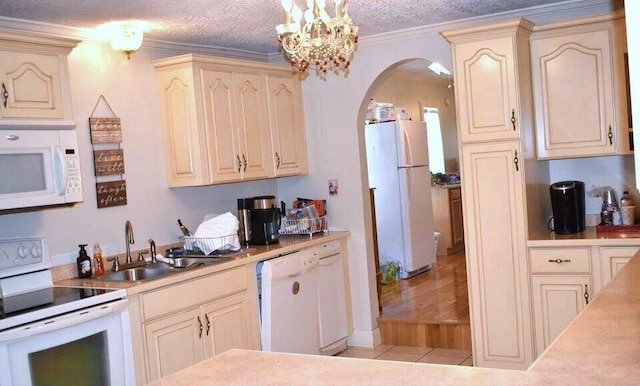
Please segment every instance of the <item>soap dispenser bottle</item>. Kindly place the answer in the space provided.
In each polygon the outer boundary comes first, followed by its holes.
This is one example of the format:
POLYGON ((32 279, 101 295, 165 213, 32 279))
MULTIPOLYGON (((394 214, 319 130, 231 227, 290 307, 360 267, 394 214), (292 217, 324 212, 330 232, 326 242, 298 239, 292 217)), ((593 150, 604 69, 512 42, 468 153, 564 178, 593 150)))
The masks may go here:
POLYGON ((82 244, 78 246, 80 247, 79 255, 77 259, 77 269, 79 278, 87 278, 91 277, 91 263, 90 258, 87 253, 85 248, 88 244, 82 244))

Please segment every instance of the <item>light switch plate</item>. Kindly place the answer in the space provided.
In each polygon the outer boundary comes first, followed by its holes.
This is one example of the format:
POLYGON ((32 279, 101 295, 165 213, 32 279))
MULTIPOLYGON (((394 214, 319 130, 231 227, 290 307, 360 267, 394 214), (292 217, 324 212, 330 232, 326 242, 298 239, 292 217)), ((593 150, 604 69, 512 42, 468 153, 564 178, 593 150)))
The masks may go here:
POLYGON ((336 179, 332 179, 328 180, 328 187, 329 195, 332 196, 337 196, 338 194, 339 189, 338 180, 336 179))

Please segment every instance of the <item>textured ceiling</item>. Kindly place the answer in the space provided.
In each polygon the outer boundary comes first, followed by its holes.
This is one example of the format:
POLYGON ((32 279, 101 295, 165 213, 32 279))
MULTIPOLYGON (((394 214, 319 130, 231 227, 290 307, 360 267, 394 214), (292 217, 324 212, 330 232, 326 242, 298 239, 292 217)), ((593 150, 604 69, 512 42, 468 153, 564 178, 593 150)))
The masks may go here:
MULTIPOLYGON (((275 26, 283 21, 283 14, 279 0, 0 0, 0 16, 38 21, 81 28, 92 28, 109 21, 129 19, 141 19, 152 23, 152 29, 145 34, 147 38, 179 43, 186 43, 246 50, 262 53, 274 53, 278 51, 275 26)), ((370 35, 522 8, 559 2, 564 0, 349 0, 349 10, 355 25, 360 27, 360 37, 370 35)), ((329 15, 333 15, 333 0, 328 0, 329 15)), ((295 0, 300 6, 304 5, 304 0, 295 0)))

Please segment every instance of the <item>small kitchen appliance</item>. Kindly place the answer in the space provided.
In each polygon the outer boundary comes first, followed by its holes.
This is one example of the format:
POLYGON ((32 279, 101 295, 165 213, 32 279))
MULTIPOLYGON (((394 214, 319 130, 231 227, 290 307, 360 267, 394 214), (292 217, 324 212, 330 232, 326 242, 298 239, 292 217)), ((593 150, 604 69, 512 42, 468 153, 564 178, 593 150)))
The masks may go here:
POLYGON ((276 198, 273 196, 259 196, 251 198, 249 211, 250 217, 250 245, 264 245, 277 244, 279 241, 279 230, 281 222, 281 217, 280 210, 277 206, 276 198))
POLYGON ((550 185, 550 195, 552 207, 554 227, 554 231, 558 234, 569 234, 581 232, 585 230, 585 198, 584 183, 580 181, 560 181, 550 185))

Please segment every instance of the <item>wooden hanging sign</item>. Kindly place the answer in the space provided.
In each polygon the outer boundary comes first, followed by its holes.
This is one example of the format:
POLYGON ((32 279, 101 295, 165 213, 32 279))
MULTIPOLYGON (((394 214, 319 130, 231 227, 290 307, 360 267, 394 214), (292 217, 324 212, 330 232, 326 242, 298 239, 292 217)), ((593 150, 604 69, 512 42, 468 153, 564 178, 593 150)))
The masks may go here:
POLYGON ((126 187, 126 181, 122 180, 123 181, 101 182, 96 183, 97 203, 98 208, 102 208, 125 205, 127 204, 126 187))
POLYGON ((95 176, 102 176, 118 174, 125 174, 123 151, 122 149, 116 149, 114 150, 94 150, 94 156, 95 176))
POLYGON ((122 138, 121 123, 120 118, 95 118, 89 118, 91 135, 91 142, 95 144, 98 143, 122 143, 122 138))

